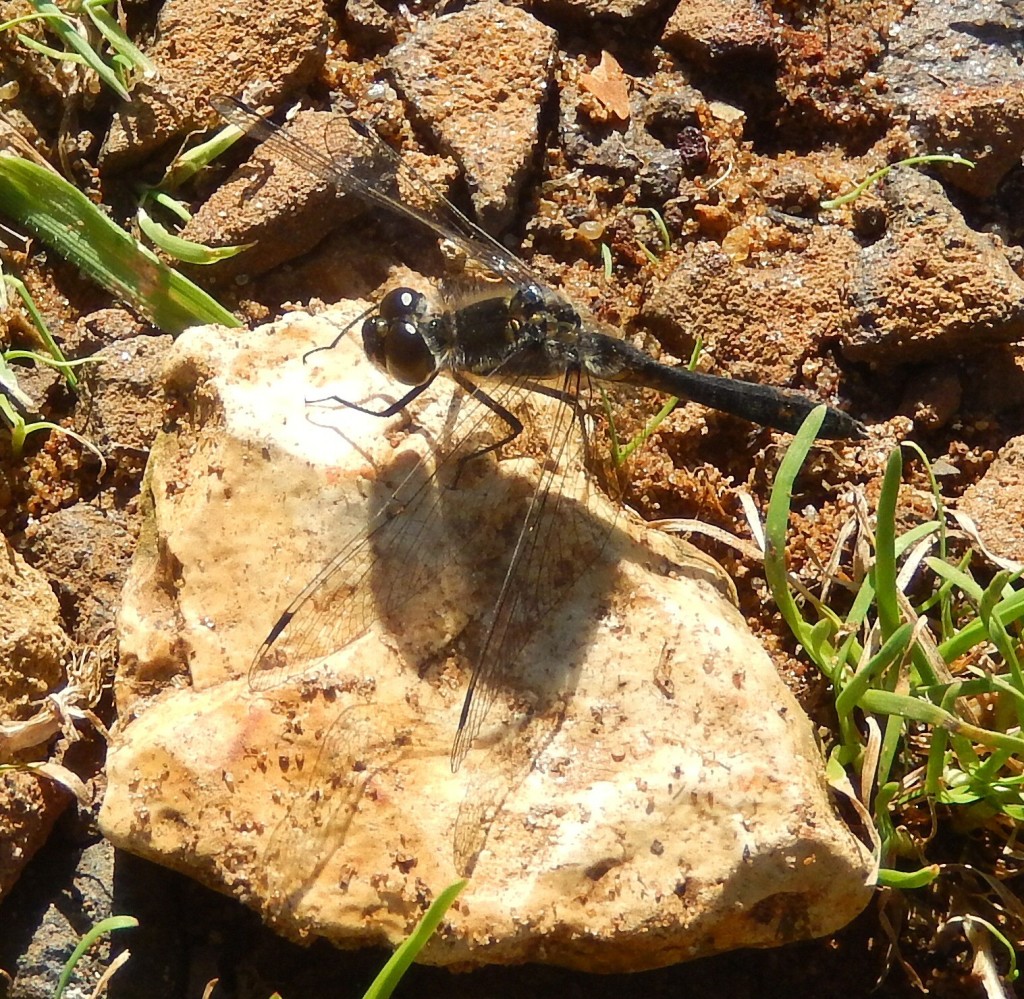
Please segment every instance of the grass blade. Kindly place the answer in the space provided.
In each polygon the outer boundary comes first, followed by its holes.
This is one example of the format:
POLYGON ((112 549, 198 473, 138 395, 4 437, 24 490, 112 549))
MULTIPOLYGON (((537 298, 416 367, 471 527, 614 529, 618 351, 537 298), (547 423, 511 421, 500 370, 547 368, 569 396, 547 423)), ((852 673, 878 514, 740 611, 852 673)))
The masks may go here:
POLYGON ((0 154, 0 212, 30 229, 39 239, 166 332, 177 333, 193 325, 216 323, 237 328, 239 321, 211 297, 178 272, 164 264, 99 210, 86 196, 52 171, 14 156, 0 154))
POLYGON ((468 882, 464 879, 450 886, 440 893, 430 906, 412 933, 395 952, 364 995, 364 999, 388 999, 392 994, 399 981, 439 924, 444 915, 468 882))
MULTIPOLYGON (((823 641, 820 634, 812 634, 794 599, 788 583, 785 549, 791 502, 797 478, 825 418, 826 408, 823 404, 812 410, 789 446, 781 463, 772 489, 765 521, 765 546, 764 571, 773 598, 796 639, 805 649, 816 648, 831 655, 831 645, 823 641)), ((822 664, 826 671, 832 668, 832 662, 822 664)))
POLYGON ((93 944, 99 937, 111 931, 136 927, 140 924, 136 918, 122 915, 110 917, 93 926, 83 937, 65 964, 58 981, 54 999, 60 999, 66 989, 75 966, 82 956, 93 944))
POLYGON ((183 238, 173 233, 160 223, 154 220, 141 206, 136 214, 140 230, 160 249, 177 260, 197 265, 208 265, 236 255, 256 244, 252 243, 230 246, 210 247, 183 238))
MULTIPOLYGON (((73 20, 52 3, 29 0, 37 11, 45 17, 48 29, 56 35, 67 50, 95 71, 102 81, 116 93, 122 100, 129 101, 130 95, 116 75, 94 50, 87 41, 79 32, 73 20)), ((57 58, 67 55, 64 53, 56 53, 57 58)), ((23 43, 27 44, 30 40, 23 38, 23 43)))

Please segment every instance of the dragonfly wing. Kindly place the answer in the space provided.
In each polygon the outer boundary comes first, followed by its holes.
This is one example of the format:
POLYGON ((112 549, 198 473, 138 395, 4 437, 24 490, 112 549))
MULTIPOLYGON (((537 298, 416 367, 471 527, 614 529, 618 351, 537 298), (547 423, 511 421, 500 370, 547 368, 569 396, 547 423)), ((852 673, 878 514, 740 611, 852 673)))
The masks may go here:
POLYGON ((286 158, 344 192, 354 194, 373 206, 380 207, 400 217, 411 218, 452 242, 513 284, 532 284, 556 295, 526 264, 481 229, 453 205, 428 181, 411 167, 371 129, 340 113, 329 127, 326 146, 345 152, 335 160, 270 122, 254 109, 230 97, 216 96, 210 102, 221 117, 261 142, 270 151, 286 158), (368 154, 362 163, 351 160, 351 150, 362 148, 368 154), (397 199, 397 191, 417 198, 420 206, 397 199))
POLYGON ((547 457, 509 560, 480 651, 476 656, 451 754, 451 768, 458 771, 501 689, 521 666, 522 657, 548 616, 565 601, 573 587, 599 555, 613 527, 613 521, 597 517, 581 506, 577 497, 586 494, 586 486, 580 487, 584 476, 584 431, 581 412, 575 402, 558 405, 550 430, 547 457))
MULTIPOLYGON (((389 517, 386 508, 375 515, 367 529, 354 537, 329 561, 292 601, 276 622, 257 652, 249 671, 249 687, 256 692, 273 689, 298 677, 324 658, 342 649, 367 631, 380 612, 396 613, 403 601, 422 585, 427 566, 407 577, 409 585, 404 591, 394 579, 374 577, 375 565, 388 566, 387 551, 403 544, 402 534, 414 521, 389 517)), ((425 483, 406 503, 414 509, 430 499, 425 483)))
POLYGON ((479 536, 489 524, 484 518, 466 516, 452 496, 458 492, 452 487, 465 461, 507 435, 507 428, 490 408, 476 400, 467 400, 457 388, 443 437, 435 446, 436 462, 416 453, 409 467, 403 466, 398 485, 372 515, 366 528, 344 545, 288 605, 258 650, 249 671, 249 688, 258 691, 272 689, 297 678, 368 631, 377 619, 400 631, 419 611, 408 606, 420 602, 426 611, 437 597, 439 582, 452 572, 452 562, 470 562, 480 550, 479 536))

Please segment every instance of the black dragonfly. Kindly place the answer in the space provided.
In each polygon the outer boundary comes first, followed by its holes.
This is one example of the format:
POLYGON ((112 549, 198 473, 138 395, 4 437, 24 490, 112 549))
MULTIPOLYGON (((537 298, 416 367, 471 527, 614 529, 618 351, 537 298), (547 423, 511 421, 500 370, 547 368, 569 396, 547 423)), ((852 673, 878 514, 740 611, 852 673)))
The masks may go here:
MULTIPOLYGON (((551 527, 563 467, 585 446, 587 394, 592 383, 634 385, 692 401, 762 425, 793 433, 818 403, 799 392, 662 365, 647 353, 602 330, 412 170, 373 130, 349 116, 338 116, 342 148, 362 147, 366 157, 355 162, 331 159, 233 98, 215 97, 211 104, 223 118, 334 188, 429 228, 483 265, 496 279, 489 292, 471 302, 438 308, 420 291, 402 287, 388 292, 377 307, 360 317, 364 350, 372 363, 409 391, 382 411, 337 398, 338 403, 375 416, 393 416, 422 394, 440 374, 448 375, 475 404, 448 447, 437 458, 436 472, 461 468, 467 460, 500 449, 523 433, 518 399, 535 391, 565 402, 548 433, 550 452, 511 549, 478 646, 451 753, 451 768, 457 771, 482 726, 503 679, 514 669, 541 620, 561 603, 586 566, 566 573, 564 556, 573 543, 551 527), (487 417, 495 417, 502 429, 484 446, 474 432, 487 417), (412 190, 424 208, 404 196, 412 190)), ((315 661, 341 649, 368 630, 376 613, 394 614, 431 581, 413 576, 402 558, 393 558, 392 580, 370 584, 388 556, 408 542, 400 526, 406 517, 423 523, 440 514, 435 493, 422 484, 402 489, 324 566, 282 613, 256 654, 249 673, 250 688, 261 691, 296 676, 315 661)), ((867 436, 862 424, 844 412, 828 406, 818 436, 827 439, 858 439, 867 436)))

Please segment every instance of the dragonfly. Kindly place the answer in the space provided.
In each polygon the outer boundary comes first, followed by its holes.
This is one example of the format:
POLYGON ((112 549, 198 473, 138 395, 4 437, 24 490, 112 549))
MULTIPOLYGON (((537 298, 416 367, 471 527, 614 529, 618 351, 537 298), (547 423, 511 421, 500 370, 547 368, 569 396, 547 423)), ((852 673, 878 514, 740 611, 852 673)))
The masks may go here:
MULTIPOLYGON (((411 568, 402 548, 444 514, 438 496, 455 486, 468 461, 499 452, 523 433, 526 417, 522 401, 535 392, 558 403, 548 435, 548 453, 503 567, 473 659, 450 757, 451 770, 458 771, 477 737, 505 678, 513 673, 542 620, 557 608, 592 561, 611 527, 554 527, 567 467, 587 448, 589 394, 595 386, 629 385, 696 402, 760 425, 794 433, 818 403, 800 392, 665 365, 586 315, 416 173, 371 127, 347 115, 337 115, 341 149, 361 148, 362 156, 330 157, 232 97, 214 97, 211 105, 225 120, 335 189, 433 231, 482 266, 493 281, 471 301, 437 303, 420 289, 395 287, 322 350, 332 349, 358 323, 368 360, 405 389, 398 400, 380 410, 334 396, 336 403, 375 416, 390 417, 406 409, 442 375, 455 381, 469 407, 427 478, 409 476, 359 533, 326 562, 281 614, 254 656, 247 680, 254 691, 266 690, 293 678, 366 633, 377 617, 399 617, 407 604, 432 588, 432 570, 411 568), (479 433, 484 424, 498 427, 485 442, 479 433), (443 471, 452 481, 432 490, 443 471), (576 555, 580 541, 588 557, 576 555)), ((861 439, 866 428, 850 414, 828 406, 818 436, 825 439, 861 439)))

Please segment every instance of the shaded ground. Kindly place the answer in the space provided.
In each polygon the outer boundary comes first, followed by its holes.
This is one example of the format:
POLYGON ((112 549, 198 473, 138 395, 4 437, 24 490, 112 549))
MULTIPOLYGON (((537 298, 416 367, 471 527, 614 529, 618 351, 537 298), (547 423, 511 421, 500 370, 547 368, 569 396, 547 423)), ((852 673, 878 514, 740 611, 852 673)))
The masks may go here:
MULTIPOLYGON (((332 994, 360 996, 389 957, 385 951, 341 952, 321 942, 307 949, 284 942, 260 924, 257 915, 177 874, 122 853, 114 864, 112 909, 137 915, 143 928, 120 935, 118 943, 131 949, 131 960, 113 981, 109 994, 116 997, 150 996, 155 998, 200 995, 206 982, 218 977, 224 995, 267 997, 276 989, 294 999, 332 994)), ((454 989, 466 997, 573 996, 669 997, 682 994, 698 997, 763 995, 766 978, 779 991, 838 998, 871 993, 880 974, 880 962, 865 959, 879 928, 871 910, 833 939, 766 951, 745 951, 646 973, 600 976, 535 965, 462 973, 414 965, 401 986, 408 995, 441 996, 454 989)), ((26 951, 37 920, 42 920, 39 904, 52 896, 54 879, 70 878, 79 855, 54 842, 45 847, 5 904, 4 912, 17 915, 0 955, 0 961, 10 968, 17 953, 26 951)), ((50 995, 53 978, 34 979, 28 967, 13 995, 50 995)), ((872 994, 884 997, 909 995, 897 971, 872 994)), ((51 919, 50 939, 59 947, 59 921, 51 919)), ((65 910, 82 901, 69 894, 58 908, 65 910)), ((101 870, 104 881, 110 877, 109 868, 101 870)), ((91 878, 80 873, 79 886, 91 878)))

